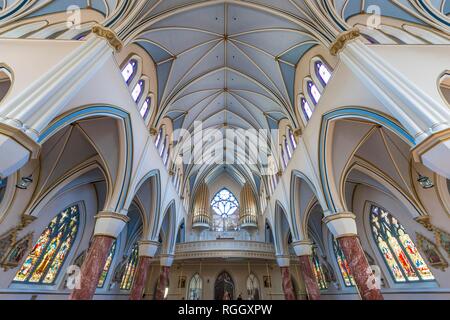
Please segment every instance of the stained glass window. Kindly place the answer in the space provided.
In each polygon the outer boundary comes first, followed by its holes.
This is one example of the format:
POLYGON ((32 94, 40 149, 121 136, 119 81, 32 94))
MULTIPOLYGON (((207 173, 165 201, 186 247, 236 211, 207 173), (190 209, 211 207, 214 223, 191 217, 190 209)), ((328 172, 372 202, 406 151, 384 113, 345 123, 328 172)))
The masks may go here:
POLYGON ((200 300, 202 296, 202 280, 199 274, 197 272, 191 279, 189 283, 188 300, 200 300))
POLYGON ((289 138, 290 138, 293 149, 294 151, 297 147, 297 144, 295 140, 294 134, 293 134, 292 130, 289 130, 289 138))
POLYGON ((247 279, 247 293, 249 297, 250 300, 259 300, 260 298, 260 289, 259 282, 256 276, 253 273, 249 275, 247 279))
POLYGON ((354 278, 351 274, 349 266, 342 250, 337 240, 333 238, 333 247, 337 261, 340 271, 344 281, 345 286, 348 287, 355 286, 354 278))
POLYGON ((3 179, 0 179, 0 204, 3 199, 5 193, 7 182, 7 178, 3 179))
POLYGON ((126 83, 129 84, 133 78, 137 70, 137 61, 133 59, 131 60, 130 60, 122 71, 122 75, 126 83))
POLYGON ((162 147, 160 151, 160 157, 162 157, 162 155, 163 155, 166 148, 167 140, 167 136, 166 136, 163 141, 163 143, 162 147))
POLYGON ((142 94, 144 87, 144 81, 140 79, 134 88, 131 95, 132 95, 133 100, 136 102, 138 102, 142 94))
POLYGON ((138 243, 136 242, 133 246, 130 256, 129 256, 127 264, 121 282, 120 289, 125 290, 130 290, 132 285, 137 265, 138 261, 138 243))
POLYGON ((313 112, 309 104, 305 98, 301 98, 301 108, 306 120, 308 121, 311 117, 313 112))
POLYGON ((289 160, 292 158, 292 152, 289 145, 286 136, 284 139, 285 150, 286 149, 289 160))
POLYGON ((150 105, 150 97, 147 97, 142 106, 140 110, 140 112, 141 116, 145 119, 147 117, 150 105))
POLYGON ((227 189, 223 188, 215 195, 211 202, 211 206, 215 214, 213 218, 213 229, 217 231, 224 231, 237 228, 238 217, 234 214, 238 208, 239 204, 235 196, 227 189))
POLYGON ((317 104, 319 101, 321 97, 321 94, 316 85, 311 81, 309 81, 307 85, 308 86, 308 90, 311 98, 313 100, 314 104, 317 104))
POLYGON ((408 234, 398 220, 387 211, 377 206, 372 205, 370 219, 372 231, 375 241, 393 277, 396 282, 410 282, 417 281, 434 280, 434 277, 408 234))
POLYGON ((42 233, 38 239, 32 250, 17 273, 13 281, 22 283, 43 284, 53 284, 66 258, 69 253, 77 234, 79 225, 79 209, 76 205, 67 208, 56 216, 42 233))
POLYGON ((103 287, 109 271, 111 266, 112 261, 114 257, 116 245, 116 241, 113 242, 115 243, 113 243, 109 253, 100 277, 97 288, 101 288, 103 287))
POLYGON ((155 145, 158 149, 159 145, 160 141, 161 141, 162 133, 162 129, 161 127, 156 138, 155 143, 155 145))
POLYGON ((331 77, 331 73, 324 63, 320 61, 319 61, 315 63, 316 73, 323 85, 326 85, 329 81, 331 77))
POLYGON ((313 248, 312 262, 313 264, 313 271, 315 275, 318 285, 321 290, 324 290, 328 288, 328 287, 324 273, 321 265, 315 248, 313 248))

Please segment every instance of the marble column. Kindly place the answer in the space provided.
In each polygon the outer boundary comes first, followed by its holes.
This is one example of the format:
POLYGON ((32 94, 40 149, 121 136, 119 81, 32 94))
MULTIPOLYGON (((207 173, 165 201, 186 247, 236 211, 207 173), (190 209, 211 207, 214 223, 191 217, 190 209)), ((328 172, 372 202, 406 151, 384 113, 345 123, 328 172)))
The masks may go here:
POLYGON ((292 283, 289 267, 285 266, 281 267, 280 267, 282 279, 282 286, 285 298, 285 300, 296 300, 295 295, 294 289, 292 283))
POLYGON ((323 220, 334 236, 337 240, 349 265, 350 271, 356 283, 361 299, 366 300, 383 300, 380 288, 376 286, 373 277, 372 269, 369 264, 365 255, 357 234, 356 222, 355 221, 356 216, 350 212, 341 212, 325 216, 323 220))
POLYGON ((379 288, 374 285, 372 270, 369 264, 362 248, 358 236, 345 236, 337 239, 347 260, 351 273, 355 281, 362 299, 365 300, 383 300, 383 297, 379 288))
POLYGON ((117 237, 129 219, 127 216, 113 212, 100 212, 96 217, 96 222, 93 240, 86 257, 81 268, 80 276, 79 287, 74 289, 69 298, 71 300, 89 300, 93 298, 102 272, 113 242, 117 237))
POLYGON ((313 270, 312 261, 313 250, 311 241, 306 240, 295 242, 292 245, 296 254, 299 258, 301 275, 306 288, 307 294, 309 300, 320 300, 320 290, 317 281, 316 277, 313 270))
POLYGON ((162 266, 161 269, 160 273, 159 280, 155 296, 155 300, 164 300, 165 289, 169 286, 169 278, 170 266, 162 266))
POLYGON ((81 268, 80 287, 79 289, 74 289, 70 296, 69 300, 91 300, 93 297, 102 271, 106 262, 110 250, 114 240, 112 237, 99 235, 94 237, 91 246, 89 249, 86 257, 81 268))
POLYGON ((132 300, 141 300, 144 292, 148 277, 148 273, 152 258, 156 253, 159 243, 154 241, 148 241, 144 240, 139 242, 139 258, 133 283, 129 299, 132 300))

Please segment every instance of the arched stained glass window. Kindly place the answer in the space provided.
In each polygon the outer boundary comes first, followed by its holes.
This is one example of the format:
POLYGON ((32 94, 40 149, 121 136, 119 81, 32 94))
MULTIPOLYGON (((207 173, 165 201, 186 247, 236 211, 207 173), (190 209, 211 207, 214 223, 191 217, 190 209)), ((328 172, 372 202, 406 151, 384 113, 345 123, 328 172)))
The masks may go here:
POLYGON ((140 79, 134 88, 131 95, 132 95, 132 97, 135 102, 138 102, 140 98, 142 95, 144 87, 144 81, 140 79))
POLYGON ((325 64, 321 61, 317 61, 315 64, 316 72, 317 75, 324 86, 328 83, 331 77, 331 73, 330 71, 325 64))
POLYGON ((315 275, 318 285, 321 290, 324 290, 328 288, 328 287, 324 273, 318 257, 317 252, 315 248, 313 248, 312 262, 313 264, 313 271, 315 275))
POLYGON ((318 103, 321 97, 321 94, 317 87, 312 81, 308 81, 307 85, 310 96, 316 106, 317 102, 318 103))
POLYGON ((17 273, 13 281, 22 283, 41 284, 53 284, 65 260, 69 253, 77 234, 79 227, 79 207, 75 205, 65 209, 54 218, 40 236, 37 241, 32 250, 17 273))
POLYGON ((132 80, 137 70, 137 61, 133 59, 129 61, 122 71, 122 75, 126 83, 129 84, 132 80))
POLYGON ((345 286, 348 287, 355 286, 355 284, 353 276, 351 275, 349 267, 347 261, 341 248, 337 240, 333 238, 333 247, 337 261, 340 271, 344 281, 345 286))
POLYGON ((249 297, 250 300, 259 300, 260 298, 260 287, 259 282, 256 276, 252 273, 248 276, 246 285, 247 289, 247 293, 249 297))
POLYGON ((130 290, 132 285, 138 261, 138 243, 136 242, 133 246, 130 256, 129 256, 127 264, 121 282, 120 289, 125 290, 130 290))
POLYGON ((188 298, 188 300, 200 300, 202 296, 202 280, 199 274, 197 272, 191 279, 189 283, 188 298))
POLYGON ((144 102, 140 110, 140 114, 145 120, 149 112, 150 104, 150 97, 147 97, 144 102))
POLYGON ((434 280, 434 277, 412 240, 398 220, 387 211, 372 204, 371 209, 370 221, 373 235, 380 251, 393 277, 396 282, 406 282, 434 280))
POLYGON ((0 179, 0 204, 2 201, 6 190, 7 182, 7 178, 3 178, 5 179, 0 179))
POLYGON ((293 150, 295 150, 297 147, 297 143, 296 143, 294 135, 291 129, 289 131, 289 136, 293 150))
POLYGON ((301 108, 306 120, 308 121, 311 117, 313 113, 313 111, 311 107, 305 98, 301 98, 301 108))
POLYGON ((237 229, 238 221, 238 216, 234 214, 238 208, 239 204, 235 196, 227 189, 223 188, 215 195, 211 202, 211 206, 215 214, 213 217, 213 229, 217 231, 224 231, 232 229, 237 229))
POLYGON ((111 266, 112 261, 114 257, 115 252, 116 244, 117 241, 113 241, 115 242, 113 243, 109 253, 104 267, 101 274, 98 284, 97 288, 101 288, 103 287, 108 274, 111 266))

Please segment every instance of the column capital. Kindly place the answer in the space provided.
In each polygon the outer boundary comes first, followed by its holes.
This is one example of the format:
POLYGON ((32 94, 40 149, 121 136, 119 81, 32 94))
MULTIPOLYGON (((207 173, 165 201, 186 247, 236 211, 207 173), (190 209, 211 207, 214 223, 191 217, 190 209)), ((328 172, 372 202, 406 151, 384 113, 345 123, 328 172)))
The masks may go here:
POLYGON ((160 243, 156 241, 144 240, 142 240, 138 242, 139 248, 138 252, 140 257, 148 257, 152 258, 155 256, 156 252, 159 247, 160 243))
POLYGON ((330 48, 330 53, 334 56, 335 56, 342 50, 343 50, 347 43, 359 37, 360 36, 360 32, 358 28, 353 28, 340 34, 332 44, 330 48))
POLYGON ((97 24, 92 27, 92 32, 98 37, 106 39, 106 40, 112 48, 114 48, 116 52, 118 52, 123 48, 123 44, 114 31, 99 24, 97 24))
POLYGON ((310 240, 302 240, 300 241, 294 242, 293 241, 292 246, 297 256, 310 256, 314 253, 312 252, 313 248, 312 243, 310 240))
POLYGON ((108 236, 113 238, 117 238, 123 228, 129 220, 128 216, 119 213, 108 211, 101 211, 95 216, 96 222, 94 231, 94 235, 99 235, 108 236))
POLYGON ((170 267, 172 266, 174 259, 174 255, 168 254, 164 255, 161 255, 160 260, 160 264, 161 266, 170 267))
POLYGON ((322 220, 327 226, 333 234, 336 239, 347 236, 356 236, 357 232, 356 221, 355 222, 356 216, 351 212, 342 212, 340 213, 332 214, 325 217, 322 220))
POLYGON ((289 267, 290 265, 290 257, 287 255, 277 255, 276 258, 277 263, 279 267, 289 267))

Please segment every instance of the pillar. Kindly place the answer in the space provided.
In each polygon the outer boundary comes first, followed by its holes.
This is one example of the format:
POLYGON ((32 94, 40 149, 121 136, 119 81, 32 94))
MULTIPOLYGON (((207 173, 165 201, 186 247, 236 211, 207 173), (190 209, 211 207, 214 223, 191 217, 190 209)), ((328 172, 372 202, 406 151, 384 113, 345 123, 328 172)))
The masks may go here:
POLYGON ((78 47, 51 68, 48 72, 41 75, 29 84, 27 88, 4 102, 0 110, 0 154, 8 154, 8 157, 0 157, 0 177, 8 176, 21 168, 30 159, 38 159, 39 146, 46 137, 41 136, 44 129, 60 114, 67 104, 88 81, 93 77, 109 58, 113 57, 113 49, 120 50, 121 43, 112 31, 101 26, 94 26, 92 35, 78 47))
POLYGON ((132 300, 141 300, 144 292, 148 277, 148 273, 151 260, 155 255, 159 244, 158 242, 148 241, 139 241, 139 258, 133 283, 129 299, 132 300))
POLYGON ((292 244, 296 254, 299 258, 300 268, 301 275, 306 288, 307 295, 309 300, 320 300, 320 291, 315 274, 314 273, 312 263, 312 257, 313 253, 312 248, 312 243, 308 241, 300 241, 292 244))
POLYGON ((422 67, 417 78, 407 74, 395 65, 391 64, 389 60, 362 42, 359 38, 359 32, 356 28, 339 35, 330 50, 332 54, 339 55, 340 59, 351 71, 401 124, 414 139, 413 159, 419 161, 433 171, 450 179, 450 162, 445 160, 450 158, 450 110, 436 89, 438 79, 446 67, 441 62, 441 57, 445 58, 445 52, 436 52, 436 66, 433 61, 428 61, 429 67, 422 67), (428 82, 429 86, 423 85, 428 82))
POLYGON ((282 281, 282 285, 283 291, 285 298, 285 300, 296 300, 295 295, 294 289, 292 283, 289 266, 289 258, 279 257, 277 257, 277 262, 280 268, 282 281))
POLYGON ((115 240, 129 219, 126 215, 110 212, 106 212, 102 211, 96 217, 96 221, 93 240, 86 257, 82 265, 80 275, 79 287, 74 289, 69 298, 71 300, 91 300, 95 294, 96 288, 105 264, 112 245, 115 240))
POLYGON ((155 300, 164 300, 165 288, 169 288, 169 278, 170 268, 173 262, 173 256, 165 256, 161 258, 161 270, 160 272, 158 284, 155 296, 155 300))
POLYGON ((326 216, 323 220, 324 222, 333 234, 341 247, 349 266, 350 270, 358 289, 361 299, 366 300, 383 300, 380 288, 375 285, 372 269, 368 262, 358 237, 355 219, 356 216, 352 213, 348 212, 343 212, 326 216))

